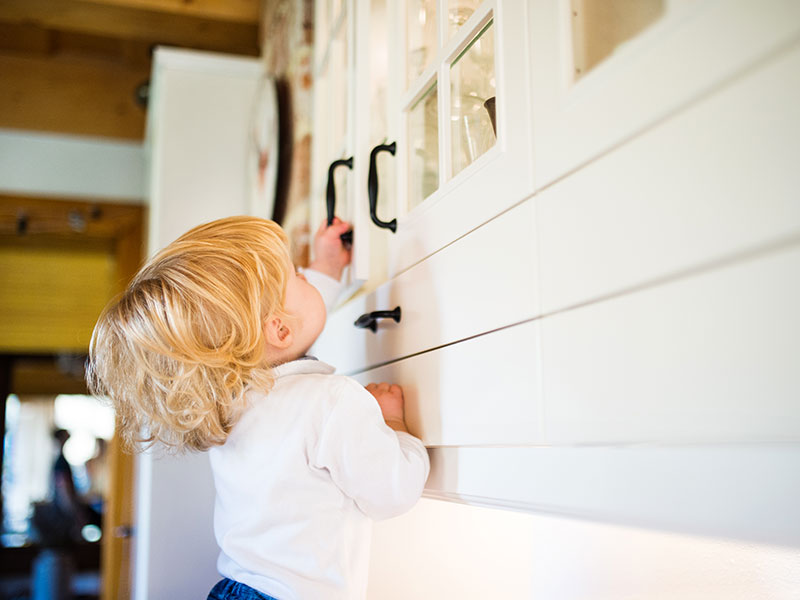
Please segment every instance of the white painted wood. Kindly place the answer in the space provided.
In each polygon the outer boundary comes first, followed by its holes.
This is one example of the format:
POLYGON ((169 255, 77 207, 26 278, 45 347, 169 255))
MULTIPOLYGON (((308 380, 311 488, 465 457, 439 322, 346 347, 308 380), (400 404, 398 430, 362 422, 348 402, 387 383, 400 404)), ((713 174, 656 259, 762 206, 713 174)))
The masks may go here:
POLYGON ((538 232, 541 257, 542 305, 545 314, 594 300, 800 235, 800 171, 797 166, 800 149, 800 112, 796 109, 800 92, 800 44, 796 44, 755 71, 750 72, 631 141, 536 195, 538 232))
POLYGON ((534 163, 539 188, 545 186, 715 88, 728 79, 749 69, 800 34, 800 4, 792 0, 772 0, 757 2, 746 0, 680 2, 658 22, 618 49, 611 57, 573 84, 571 49, 570 1, 534 0, 529 15, 533 81, 534 163))
POLYGON ((411 512, 395 519, 376 523, 373 534, 368 595, 369 600, 436 599, 482 600, 489 599, 518 600, 618 600, 623 599, 686 600, 793 600, 800 585, 800 551, 797 547, 747 543, 736 540, 702 537, 546 515, 522 513, 459 505, 423 499, 411 512))
POLYGON ((431 472, 425 491, 425 496, 482 506, 506 508, 528 512, 558 514, 626 525, 708 536, 726 537, 762 543, 800 546, 800 521, 795 517, 800 495, 800 444, 744 444, 724 445, 525 447, 487 448, 434 448, 430 450, 431 472))
POLYGON ((247 156, 250 120, 258 81, 264 67, 258 59, 229 57, 220 54, 157 48, 147 125, 146 154, 148 170, 149 234, 148 250, 151 254, 196 225, 230 214, 247 214, 249 207, 247 156))
POLYGON ((4 193, 42 196, 87 198, 94 198, 121 203, 142 204, 145 196, 144 155, 142 142, 138 142, 81 136, 60 135, 5 129, 0 130, 0 191, 4 193))
POLYGON ((407 423, 410 431, 429 446, 502 445, 542 443, 538 331, 538 322, 529 322, 451 345, 358 374, 355 378, 363 384, 386 381, 400 385, 404 391, 407 423))
POLYGON ((550 444, 623 443, 670 443, 800 441, 800 242, 788 248, 617 298, 546 317, 542 321, 542 354, 546 436, 550 444))
POLYGON ((532 203, 525 202, 461 239, 369 294, 358 297, 330 315, 323 334, 311 350, 312 354, 333 365, 342 373, 354 373, 379 364, 529 319, 537 314, 536 272, 537 268, 532 203), (400 324, 388 319, 379 321, 377 333, 352 326, 361 314, 377 310, 390 310, 401 306, 402 315, 400 324))
MULTIPOLYGON (((407 146, 405 120, 402 116, 410 97, 401 98, 395 109, 401 115, 398 144, 397 233, 390 239, 388 272, 390 277, 394 276, 532 194, 534 187, 532 165, 530 105, 530 72, 527 34, 528 4, 514 0, 492 0, 482 3, 481 7, 465 25, 462 34, 441 48, 433 63, 443 76, 468 40, 466 33, 480 28, 480 23, 490 15, 494 20, 496 47, 495 64, 497 87, 497 122, 498 140, 496 146, 443 185, 419 206, 406 215, 400 207, 406 202, 407 165, 405 159, 407 146)), ((446 127, 440 129, 440 144, 442 135, 449 134, 450 125, 447 115, 439 114, 439 120, 446 119, 446 127)), ((394 77, 405 78, 405 70, 398 70, 394 77)), ((403 52, 402 45, 398 45, 394 52, 403 52)))
MULTIPOLYGON (((251 209, 246 162, 253 102, 263 67, 260 60, 181 50, 158 49, 155 54, 154 72, 147 126, 146 155, 148 165, 149 219, 149 254, 154 253, 195 225, 236 214, 247 214, 251 209)), ((213 533, 214 486, 207 454, 158 457, 151 452, 137 456, 134 579, 133 597, 137 600, 164 600, 178 598, 204 598, 217 579, 216 560, 219 552, 213 533)))

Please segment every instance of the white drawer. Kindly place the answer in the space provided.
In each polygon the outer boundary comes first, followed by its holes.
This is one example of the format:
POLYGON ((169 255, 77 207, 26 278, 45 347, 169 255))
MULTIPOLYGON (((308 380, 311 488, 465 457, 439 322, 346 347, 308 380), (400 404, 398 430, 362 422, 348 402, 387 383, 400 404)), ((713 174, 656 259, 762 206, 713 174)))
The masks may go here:
POLYGON ((800 444, 783 444, 578 446, 560 447, 503 447, 435 448, 430 450, 431 468, 424 496, 479 505, 543 513, 578 516, 589 519, 722 538, 736 538, 797 547, 800 543, 800 521, 797 517, 797 506, 800 499, 800 444))
POLYGON ((325 329, 310 353, 338 368, 338 372, 348 374, 526 320, 537 315, 536 271, 537 267, 532 203, 527 200, 386 283, 370 294, 358 297, 330 314, 325 329), (400 323, 387 319, 378 321, 377 332, 353 327, 359 315, 378 310, 389 310, 401 306, 402 315, 400 323))
POLYGON ((781 251, 649 289, 541 319, 543 390, 545 405, 545 430, 548 444, 800 442, 800 243, 781 251))
POLYGON ((538 338, 539 326, 536 320, 424 353, 358 374, 354 377, 363 384, 385 381, 403 386, 406 405, 406 417, 409 430, 428 446, 452 446, 530 444, 542 441, 538 338))
POLYGON ((702 266, 800 235, 800 169, 796 166, 800 155, 800 112, 796 106, 800 91, 800 45, 701 102, 545 190, 536 197, 540 260, 541 300, 543 312, 548 313, 600 299, 702 266))

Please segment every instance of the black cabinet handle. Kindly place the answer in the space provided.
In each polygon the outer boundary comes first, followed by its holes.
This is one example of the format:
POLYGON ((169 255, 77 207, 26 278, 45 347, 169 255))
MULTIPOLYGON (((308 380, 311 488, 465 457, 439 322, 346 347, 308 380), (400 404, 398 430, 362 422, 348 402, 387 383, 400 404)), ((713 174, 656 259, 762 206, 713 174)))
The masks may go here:
MULTIPOLYGON (((329 228, 333 223, 335 213, 336 193, 334 179, 334 172, 337 167, 344 166, 353 169, 353 157, 336 160, 332 162, 329 168, 326 194, 327 216, 327 224, 329 228)), ((347 247, 352 246, 353 233, 351 229, 340 236, 343 244, 347 247)))
POLYGON ((383 228, 387 228, 396 233, 396 219, 386 222, 379 219, 376 213, 378 190, 378 178, 376 160, 377 154, 382 151, 387 151, 394 155, 396 151, 396 142, 389 144, 384 144, 376 146, 371 150, 368 177, 368 193, 371 219, 376 226, 383 228))
POLYGON ((375 311, 361 315, 354 323, 355 326, 359 328, 367 328, 374 332, 377 332, 377 320, 383 318, 390 318, 399 323, 401 319, 401 309, 399 306, 392 310, 375 311))

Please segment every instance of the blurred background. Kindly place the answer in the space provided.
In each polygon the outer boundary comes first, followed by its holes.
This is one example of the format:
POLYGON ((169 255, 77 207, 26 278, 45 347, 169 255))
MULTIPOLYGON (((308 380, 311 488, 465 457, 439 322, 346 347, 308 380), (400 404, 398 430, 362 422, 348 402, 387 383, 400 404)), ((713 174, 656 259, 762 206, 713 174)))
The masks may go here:
MULTIPOLYGON (((247 58, 280 73, 281 102, 289 102, 293 75, 289 48, 310 48, 311 1, 276 2, 208 0, 4 0, 0 4, 0 421, 2 484, 0 547, 0 598, 119 598, 129 592, 127 565, 130 557, 133 458, 120 452, 114 433, 114 412, 100 400, 88 396, 82 373, 92 329, 102 307, 127 284, 146 252, 146 127, 155 49, 161 47, 247 58), (264 21, 280 32, 262 57, 264 21)), ((283 145, 292 153, 291 129, 283 145)))

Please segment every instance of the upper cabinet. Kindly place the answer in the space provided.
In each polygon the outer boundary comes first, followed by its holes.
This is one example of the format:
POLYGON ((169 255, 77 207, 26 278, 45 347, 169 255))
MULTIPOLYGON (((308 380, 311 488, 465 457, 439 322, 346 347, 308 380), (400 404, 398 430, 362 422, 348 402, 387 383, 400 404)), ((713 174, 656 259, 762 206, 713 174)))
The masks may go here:
MULTIPOLYGON (((310 222, 312 236, 320 222, 330 214, 347 221, 354 221, 354 209, 352 163, 354 152, 354 29, 353 4, 351 0, 322 0, 316 3, 315 16, 315 46, 313 60, 314 93, 313 100, 313 141, 311 171, 311 191, 310 222)), ((351 281, 363 276, 354 263, 345 276, 351 281)))
POLYGON ((533 194, 534 188, 530 110, 530 59, 526 5, 504 0, 346 0, 340 4, 319 2, 315 92, 314 191, 312 217, 318 222, 325 216, 330 164, 352 157, 352 168, 345 164, 333 170, 337 215, 355 223, 353 277, 369 289, 396 275, 533 194))
POLYGON ((665 119, 744 72, 755 67, 797 37, 800 26, 800 4, 792 0, 726 0, 608 0, 600 3, 587 0, 531 0, 529 14, 532 67, 534 138, 534 160, 538 188, 545 187, 665 119))

